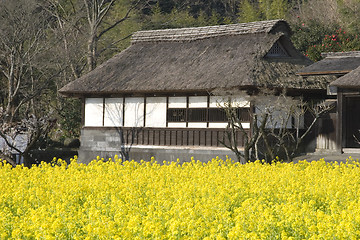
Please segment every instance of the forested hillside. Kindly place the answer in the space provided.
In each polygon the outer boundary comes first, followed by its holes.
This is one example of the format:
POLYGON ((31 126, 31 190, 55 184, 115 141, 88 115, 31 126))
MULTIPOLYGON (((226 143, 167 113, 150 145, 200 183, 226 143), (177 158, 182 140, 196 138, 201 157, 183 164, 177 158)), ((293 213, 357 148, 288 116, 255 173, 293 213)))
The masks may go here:
POLYGON ((289 22, 293 31, 293 42, 305 55, 314 60, 320 60, 320 52, 360 50, 360 41, 358 37, 360 30, 360 0, 205 0, 16 0, 0 0, 0 108, 1 112, 0 135, 8 135, 18 131, 19 127, 30 130, 31 149, 49 144, 47 136, 75 137, 79 135, 81 114, 80 101, 72 99, 65 99, 56 92, 67 83, 85 74, 129 45, 131 33, 138 30, 226 24, 283 18, 289 22), (45 145, 38 144, 45 141, 45 145))

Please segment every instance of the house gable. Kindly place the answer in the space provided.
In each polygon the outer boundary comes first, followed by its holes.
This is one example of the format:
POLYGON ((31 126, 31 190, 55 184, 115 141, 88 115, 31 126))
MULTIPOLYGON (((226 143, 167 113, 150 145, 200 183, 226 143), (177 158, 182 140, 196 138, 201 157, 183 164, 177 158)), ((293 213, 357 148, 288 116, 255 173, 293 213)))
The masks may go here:
POLYGON ((265 56, 265 57, 270 58, 277 58, 290 57, 290 56, 286 50, 279 41, 276 41, 269 51, 267 53, 265 56))

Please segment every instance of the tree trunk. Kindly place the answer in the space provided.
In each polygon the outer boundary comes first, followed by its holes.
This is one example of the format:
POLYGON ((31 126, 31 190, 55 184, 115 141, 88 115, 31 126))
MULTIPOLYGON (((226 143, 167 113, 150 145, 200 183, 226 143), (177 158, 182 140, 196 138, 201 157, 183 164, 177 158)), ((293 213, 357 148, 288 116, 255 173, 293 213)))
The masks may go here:
POLYGON ((88 48, 87 46, 88 52, 87 58, 88 70, 90 71, 94 70, 96 66, 96 45, 97 45, 96 41, 96 37, 95 32, 94 33, 92 28, 91 33, 88 42, 88 48))

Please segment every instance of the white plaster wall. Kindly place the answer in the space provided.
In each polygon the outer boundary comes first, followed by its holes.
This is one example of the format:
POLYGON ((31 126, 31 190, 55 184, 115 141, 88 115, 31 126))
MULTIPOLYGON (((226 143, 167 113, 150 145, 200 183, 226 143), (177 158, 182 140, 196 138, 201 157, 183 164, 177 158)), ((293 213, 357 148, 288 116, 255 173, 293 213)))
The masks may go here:
POLYGON ((266 125, 267 128, 280 128, 285 127, 289 129, 293 128, 292 127, 292 117, 288 117, 288 113, 285 108, 284 111, 278 110, 280 109, 273 107, 275 106, 271 106, 271 104, 269 101, 269 105, 257 105, 255 109, 255 113, 259 115, 258 119, 258 123, 259 125, 262 120, 262 116, 266 113, 265 112, 271 113, 270 114, 268 121, 266 125), (267 111, 263 110, 265 109, 269 109, 267 111))
MULTIPOLYGON (((28 144, 28 135, 25 133, 21 133, 17 135, 14 138, 9 136, 6 136, 8 142, 14 146, 21 151, 25 151, 26 148, 28 144)), ((8 146, 4 138, 0 137, 0 150, 3 152, 9 152, 13 154, 19 154, 19 153, 8 146)))
POLYGON ((243 128, 245 129, 249 129, 250 127, 250 123, 248 122, 245 122, 241 123, 243 128))
POLYGON ((188 127, 191 128, 205 128, 207 127, 207 123, 205 122, 188 122, 188 127))
POLYGON ((169 128, 186 128, 186 123, 184 122, 169 122, 168 125, 169 128))
POLYGON ((85 126, 94 126, 94 127, 103 125, 103 98, 86 98, 85 101, 85 120, 84 122, 85 126))
POLYGON ((117 127, 122 126, 123 122, 123 98, 106 98, 105 101, 105 111, 104 122, 104 126, 108 126, 110 127, 115 126, 117 127))
POLYGON ((215 122, 211 123, 210 121, 209 126, 209 128, 226 128, 228 124, 227 122, 215 122))
POLYGON ((209 107, 215 108, 213 107, 219 107, 223 106, 223 102, 225 102, 227 98, 228 97, 216 96, 210 96, 210 100, 209 107))
POLYGON ((207 96, 190 96, 189 99, 189 108, 206 108, 207 106, 207 96))
POLYGON ((150 97, 146 98, 146 115, 145 117, 146 127, 166 127, 166 117, 167 113, 166 104, 166 97, 150 97))
MULTIPOLYGON (((221 123, 217 122, 219 123, 209 123, 209 128, 226 128, 228 124, 229 123, 221 123)), ((243 123, 242 124, 243 128, 245 129, 249 129, 250 127, 250 123, 245 123, 247 122, 243 123)))
POLYGON ((298 111, 294 116, 295 122, 295 126, 299 128, 300 129, 304 129, 305 127, 305 123, 304 116, 300 110, 298 110, 298 111))
POLYGON ((170 108, 186 108, 187 104, 186 101, 187 103, 186 97, 169 97, 169 101, 168 106, 170 108))
POLYGON ((224 107, 224 103, 227 103, 230 99, 232 104, 235 107, 239 107, 241 108, 246 107, 250 107, 250 102, 243 97, 237 96, 210 96, 210 101, 209 106, 212 107, 224 107))
POLYGON ((243 97, 237 96, 233 96, 232 98, 231 96, 232 104, 236 107, 241 108, 250 107, 250 102, 243 97))
POLYGON ((130 97, 132 98, 125 98, 125 111, 124 116, 125 114, 124 125, 126 127, 143 127, 144 123, 144 98, 134 97, 130 97))

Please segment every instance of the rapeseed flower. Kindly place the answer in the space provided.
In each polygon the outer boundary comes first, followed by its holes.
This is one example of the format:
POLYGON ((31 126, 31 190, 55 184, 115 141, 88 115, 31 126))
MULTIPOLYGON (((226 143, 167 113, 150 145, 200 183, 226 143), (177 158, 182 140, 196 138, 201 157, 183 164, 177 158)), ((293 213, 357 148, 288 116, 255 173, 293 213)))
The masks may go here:
POLYGON ((192 160, 183 164, 165 161, 159 164, 153 159, 149 162, 123 161, 116 156, 110 161, 104 161, 99 157, 87 165, 77 163, 76 158, 69 164, 59 158, 50 163, 43 163, 30 169, 20 166, 14 168, 2 162, 0 168, 0 239, 360 239, 360 179, 359 162, 349 158, 346 163, 326 163, 323 159, 315 162, 302 161, 298 164, 286 163, 267 164, 261 161, 242 165, 233 162, 229 159, 223 160, 216 158, 207 163, 192 160))

